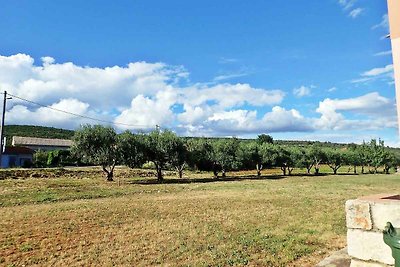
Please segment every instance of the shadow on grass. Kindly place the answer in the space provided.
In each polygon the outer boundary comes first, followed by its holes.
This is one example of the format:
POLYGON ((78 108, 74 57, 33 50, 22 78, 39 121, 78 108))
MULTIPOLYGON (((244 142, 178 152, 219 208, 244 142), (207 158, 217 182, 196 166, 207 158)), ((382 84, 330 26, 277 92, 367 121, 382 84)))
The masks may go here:
POLYGON ((140 184, 144 185, 159 184, 180 184, 203 183, 227 182, 234 182, 248 180, 278 180, 287 178, 292 177, 302 177, 306 176, 311 177, 316 177, 327 176, 330 174, 317 174, 319 175, 311 174, 307 175, 303 174, 294 174, 290 175, 270 175, 258 176, 254 175, 238 176, 230 176, 214 178, 207 177, 191 178, 181 178, 183 179, 175 178, 165 178, 161 181, 157 180, 156 178, 152 179, 145 179, 130 181, 129 184, 140 184))
MULTIPOLYGON (((329 176, 333 174, 322 173, 320 174, 299 174, 285 175, 287 176, 281 175, 272 175, 258 176, 254 175, 240 176, 230 176, 214 178, 207 177, 193 178, 181 178, 183 179, 175 178, 165 178, 161 181, 157 180, 156 178, 152 179, 144 179, 131 181, 128 183, 133 184, 149 185, 156 184, 179 184, 202 183, 225 182, 243 181, 246 180, 278 180, 287 178, 292 177, 320 177, 329 176)), ((337 174, 340 175, 357 175, 355 174, 337 174)))

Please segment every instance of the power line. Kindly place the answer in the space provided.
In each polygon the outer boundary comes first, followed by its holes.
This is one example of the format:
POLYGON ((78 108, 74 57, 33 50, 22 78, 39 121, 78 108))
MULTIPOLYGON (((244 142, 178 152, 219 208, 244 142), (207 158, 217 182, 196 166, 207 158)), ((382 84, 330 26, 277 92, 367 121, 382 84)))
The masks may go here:
MULTIPOLYGON (((150 125, 135 125, 110 121, 100 119, 91 117, 85 115, 79 114, 56 108, 46 105, 30 100, 21 97, 8 93, 7 95, 11 96, 12 97, 29 103, 46 108, 63 113, 74 116, 94 121, 110 124, 125 126, 137 128, 143 127, 141 128, 152 128, 148 126, 150 125)), ((3 94, 5 93, 0 93, 3 94)))

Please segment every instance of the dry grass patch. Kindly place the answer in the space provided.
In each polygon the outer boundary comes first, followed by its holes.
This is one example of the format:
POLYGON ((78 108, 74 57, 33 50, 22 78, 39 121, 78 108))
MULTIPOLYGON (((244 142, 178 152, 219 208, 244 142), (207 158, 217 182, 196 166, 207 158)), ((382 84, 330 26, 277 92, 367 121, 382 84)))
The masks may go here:
POLYGON ((312 266, 329 253, 345 246, 345 226, 344 203, 346 199, 369 194, 388 191, 399 186, 400 177, 393 175, 367 175, 360 176, 295 177, 277 180, 249 180, 222 182, 150 185, 132 184, 136 178, 123 178, 121 188, 114 183, 107 183, 98 177, 79 179, 33 179, 0 181, 0 191, 7 194, 7 199, 0 198, 2 202, 0 228, 0 265, 77 266, 99 265, 108 266, 157 266, 312 266), (51 201, 32 201, 42 189, 55 196, 51 201))

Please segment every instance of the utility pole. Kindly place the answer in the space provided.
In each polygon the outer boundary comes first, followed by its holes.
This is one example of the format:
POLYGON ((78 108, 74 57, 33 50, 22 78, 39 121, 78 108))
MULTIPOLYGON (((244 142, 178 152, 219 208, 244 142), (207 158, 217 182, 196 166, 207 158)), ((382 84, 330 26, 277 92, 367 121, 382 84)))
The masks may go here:
POLYGON ((4 135, 5 116, 6 108, 7 95, 7 91, 4 91, 3 107, 2 114, 1 126, 0 135, 0 147, 1 145, 0 152, 0 168, 2 165, 2 156, 5 148, 4 135))

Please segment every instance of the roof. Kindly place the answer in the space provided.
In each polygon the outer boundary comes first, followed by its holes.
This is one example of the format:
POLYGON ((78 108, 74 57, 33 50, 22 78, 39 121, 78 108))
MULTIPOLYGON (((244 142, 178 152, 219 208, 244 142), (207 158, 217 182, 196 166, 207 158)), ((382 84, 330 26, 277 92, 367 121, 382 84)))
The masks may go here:
POLYGON ((62 139, 54 139, 42 138, 26 137, 14 136, 12 141, 12 145, 15 146, 45 146, 66 147, 71 147, 73 143, 72 140, 62 139))
POLYGON ((13 154, 11 155, 19 154, 17 155, 26 154, 34 154, 34 152, 33 150, 26 147, 20 147, 6 146, 5 151, 3 154, 13 154))

